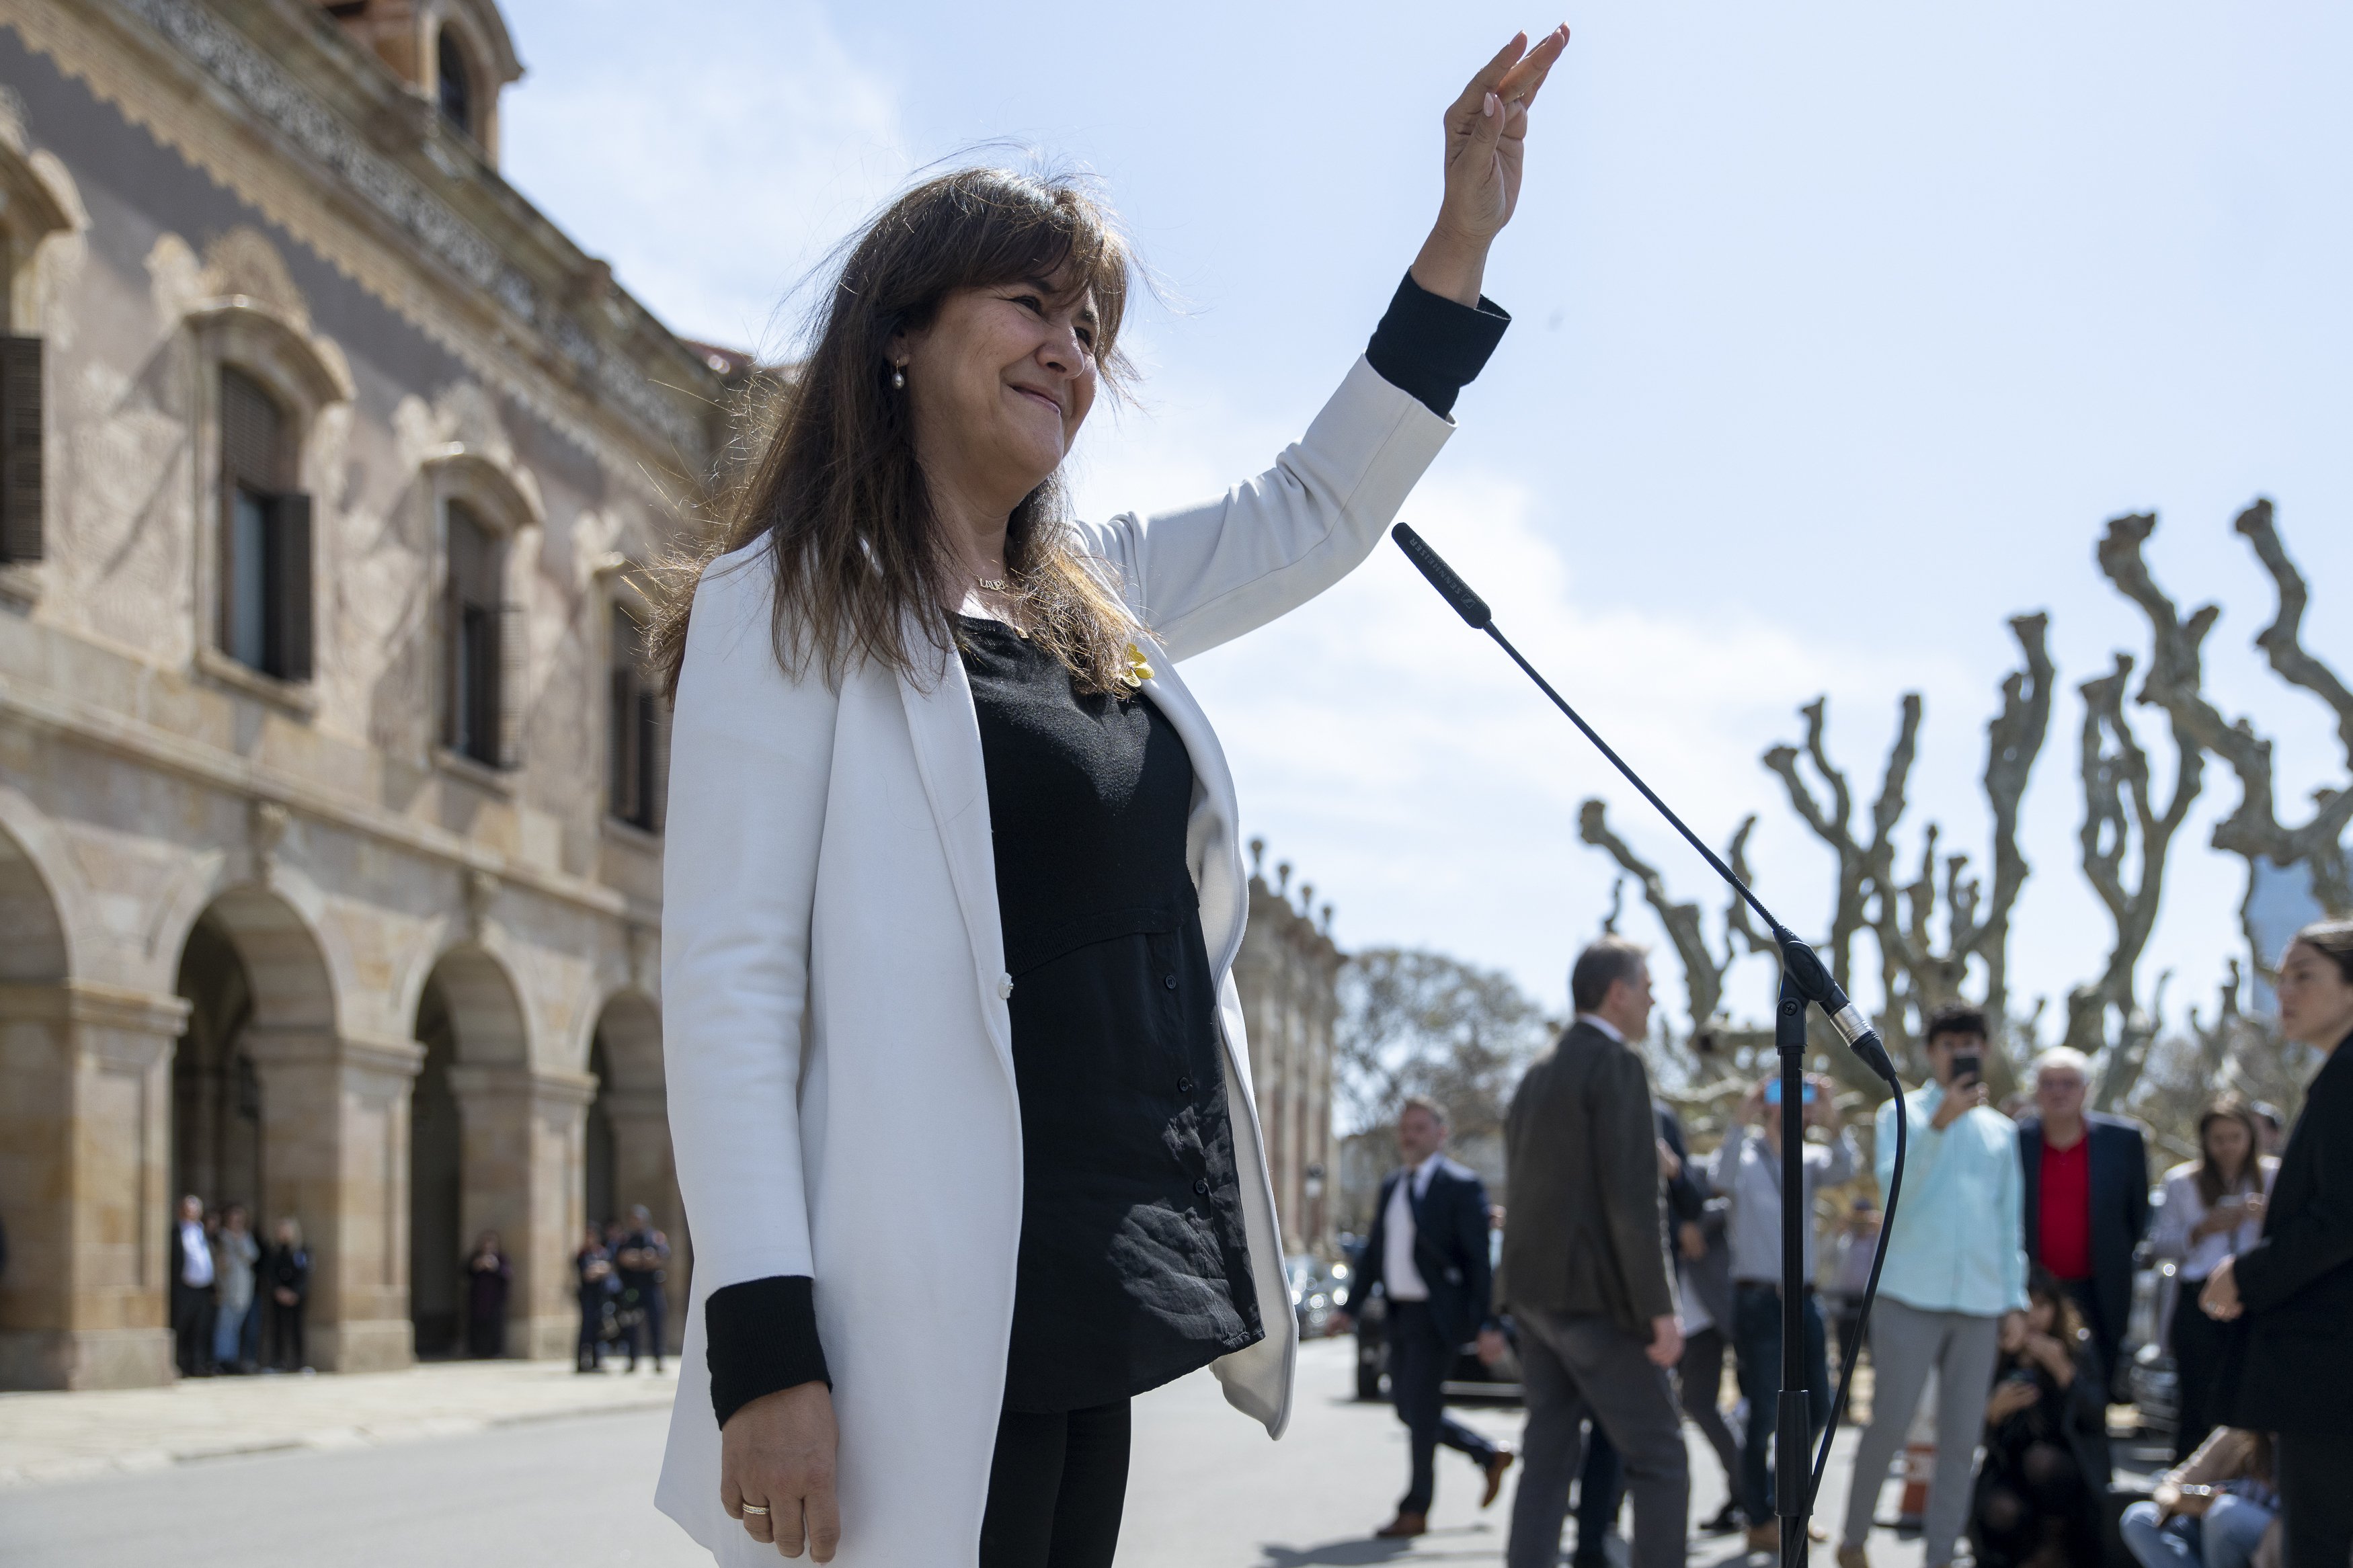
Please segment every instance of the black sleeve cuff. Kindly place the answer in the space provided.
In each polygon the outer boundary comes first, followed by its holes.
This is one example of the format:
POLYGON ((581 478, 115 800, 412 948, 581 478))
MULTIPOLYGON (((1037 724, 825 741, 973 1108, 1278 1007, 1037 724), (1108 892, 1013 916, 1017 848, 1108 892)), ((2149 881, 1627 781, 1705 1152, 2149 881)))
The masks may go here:
POLYGON ((830 1383, 814 1315, 812 1279, 779 1276, 736 1283, 715 1290, 705 1303, 707 1358, 714 1411, 721 1427, 744 1405, 772 1393, 814 1382, 830 1383))
POLYGON ((1449 416, 1461 388, 1475 379, 1496 347, 1511 320, 1507 312, 1482 295, 1475 310, 1424 289, 1408 274, 1400 284, 1365 352, 1368 362, 1384 379, 1417 398, 1441 418, 1449 416))

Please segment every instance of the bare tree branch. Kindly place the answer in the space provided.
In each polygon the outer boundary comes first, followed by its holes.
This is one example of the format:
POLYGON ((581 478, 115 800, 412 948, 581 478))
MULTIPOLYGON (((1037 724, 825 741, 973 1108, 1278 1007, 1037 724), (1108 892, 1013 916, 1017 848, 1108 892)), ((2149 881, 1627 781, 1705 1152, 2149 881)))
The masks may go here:
MULTIPOLYGON (((2154 633, 2154 658, 2137 700, 2163 709, 2181 734, 2230 765, 2241 786, 2241 802, 2214 829, 2212 846, 2250 862, 2249 898, 2253 899, 2254 861, 2261 857, 2284 868, 2300 863, 2308 868, 2318 901, 2332 914, 2353 912, 2353 879, 2349 879, 2342 842, 2353 815, 2353 781, 2316 792, 2314 813, 2300 826, 2285 826, 2278 819, 2271 748, 2245 718, 2229 722, 2202 694, 2202 642, 2220 613, 2215 605, 2202 605, 2186 620, 2155 583, 2142 554, 2157 521, 2150 513, 2112 519, 2096 552, 2100 566, 2112 582, 2144 611, 2154 633)), ((2270 501, 2258 499, 2234 523, 2273 577, 2278 598, 2277 616, 2256 640, 2282 679, 2323 699, 2337 715, 2349 773, 2353 773, 2353 697, 2333 672, 2302 647, 2299 636, 2309 592, 2277 536, 2270 501)), ((2242 921, 2252 949, 2257 940, 2242 904, 2242 921)))
MULTIPOLYGON (((1708 947, 1698 904, 1673 901, 1659 871, 1642 859, 1607 825, 1605 803, 1598 798, 1584 801, 1579 812, 1579 832, 1584 841, 1607 852, 1634 879, 1664 928, 1683 968, 1692 1035, 1708 1026, 1720 1010, 1724 977, 1734 960, 1728 932, 1724 960, 1718 961, 1708 947)), ((1753 816, 1746 819, 1733 840, 1732 858, 1744 876, 1745 845, 1755 820, 1753 816)))
POLYGON ((2116 934, 2100 979, 2074 989, 2069 995, 2065 1044, 2090 1056, 2107 1051, 2094 1104, 2111 1110, 2130 1096, 2158 1032, 2152 1015, 2138 1006, 2135 973, 2160 910, 2166 864, 2172 840, 2202 787, 2202 751, 2178 721, 2172 724, 2177 757, 2172 799, 2161 813, 2156 808, 2148 758, 2129 725, 2122 707, 2136 661, 2119 652, 2113 673, 2082 683, 2085 710, 2079 749, 2086 814, 2079 836, 2083 871, 2112 918, 2116 934), (2128 884, 2124 862, 2137 848, 2136 875, 2128 884), (2107 1021, 2112 1012, 2118 1021, 2112 1042, 2107 1021))
POLYGON ((1868 892, 1873 870, 1891 854, 1890 837, 1905 806, 1905 790, 1915 748, 1922 705, 1915 692, 1903 698, 1901 722, 1883 773, 1881 792, 1873 807, 1873 833, 1868 844, 1856 841, 1852 826, 1852 796, 1845 774, 1832 764, 1826 751, 1826 698, 1820 698, 1799 710, 1808 722, 1803 754, 1828 787, 1831 801, 1827 808, 1817 799, 1799 767, 1799 749, 1784 743, 1765 752, 1762 763, 1782 779, 1795 812, 1832 852, 1837 865, 1831 922, 1827 942, 1833 976, 1843 989, 1852 985, 1853 938, 1866 925, 1868 892))

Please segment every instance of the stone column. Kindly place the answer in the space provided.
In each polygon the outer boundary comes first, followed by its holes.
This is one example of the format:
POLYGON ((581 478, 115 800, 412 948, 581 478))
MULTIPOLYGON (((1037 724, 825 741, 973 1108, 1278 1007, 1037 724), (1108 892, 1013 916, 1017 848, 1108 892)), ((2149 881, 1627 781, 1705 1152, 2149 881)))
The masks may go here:
POLYGON ((462 1128, 462 1241, 468 1247, 483 1229, 497 1230, 514 1273, 509 1302, 508 1352, 533 1359, 568 1358, 576 1345, 577 1307, 570 1260, 583 1221, 586 1114, 596 1089, 594 1076, 501 1065, 455 1067, 448 1074, 462 1128))
POLYGON ((266 1229, 286 1215, 298 1218, 312 1254, 313 1270, 305 1326, 310 1361, 322 1369, 348 1372, 385 1370, 411 1364, 415 1355, 408 1310, 409 1106, 413 1081, 423 1062, 424 1047, 412 1040, 342 1037, 328 1028, 253 1026, 243 1037, 262 1084, 266 1229))
POLYGON ((12 1195, 9 1267, 0 1287, 0 1387, 85 1389, 166 1384, 174 1376, 168 1316, 168 1238, 172 1052, 187 1019, 185 1001, 89 982, 0 984, 0 1177, 12 1195))
POLYGON ((691 1268, 682 1201, 679 1192, 663 1089, 613 1090, 607 1100, 615 1142, 615 1193, 625 1216, 628 1207, 643 1204, 670 1241, 672 1254, 665 1282, 667 1349, 674 1354, 682 1345, 691 1268))

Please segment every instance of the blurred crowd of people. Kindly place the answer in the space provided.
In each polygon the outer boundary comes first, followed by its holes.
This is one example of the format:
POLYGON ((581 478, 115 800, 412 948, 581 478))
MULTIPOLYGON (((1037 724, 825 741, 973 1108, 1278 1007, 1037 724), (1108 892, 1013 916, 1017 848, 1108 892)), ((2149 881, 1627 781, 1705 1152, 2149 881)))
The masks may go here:
POLYGON ((644 1205, 633 1206, 628 1225, 616 1221, 587 1225, 574 1260, 580 1319, 575 1370, 586 1373, 600 1371, 605 1354, 627 1352, 627 1371, 638 1370, 641 1346, 649 1351, 653 1372, 662 1371, 666 1342, 666 1283, 670 1245, 644 1205))
POLYGON ((311 1258, 296 1218, 280 1217, 266 1243, 252 1232, 248 1208, 235 1202, 209 1210, 201 1197, 189 1194, 180 1200, 170 1233, 170 1313, 177 1370, 185 1377, 306 1370, 304 1315, 311 1285, 311 1258))
MULTIPOLYGON (((1902 1184, 1866 1330, 1861 1310, 1884 1227, 1869 1199, 1854 1198, 1819 1258, 1813 1226, 1801 1239, 1800 1353, 1811 1439, 1819 1442, 1832 1408, 1830 1340, 1849 1368, 1866 1343, 1873 1377, 1835 1552, 1840 1568, 1866 1568, 1882 1489, 1934 1383, 1934 1458, 1920 1528, 1928 1568, 1967 1558, 1981 1568, 2137 1562, 2145 1568, 2346 1568, 2353 1531, 2353 924, 2310 926, 2287 949, 2275 984, 2284 1035, 2330 1052, 2292 1130, 2277 1111, 2221 1093, 2199 1118, 2197 1156, 2164 1173, 2154 1205, 2146 1142, 2132 1121, 2088 1110, 2093 1064, 2064 1047, 2036 1058, 2026 1094, 1998 1110, 1987 1103, 1988 1019, 1965 1004, 1938 1007, 1925 1025, 1928 1080, 1905 1095, 1902 1184), (2175 1466, 2143 1491, 2117 1487, 2106 1422, 2121 1384, 2137 1269, 2151 1253, 2174 1277, 2157 1333, 2177 1375, 2175 1466)), ((1633 1501, 1631 1563, 1667 1568, 1685 1561, 1691 1477, 1679 1420, 1693 1419, 1723 1467, 1732 1501, 1704 1530, 1746 1530, 1751 1552, 1778 1551, 1781 1497, 1773 1452, 1783 1371, 1783 1109, 1778 1078, 1748 1088, 1715 1152, 1692 1154, 1673 1110, 1653 1099, 1639 1049, 1652 1005, 1643 950, 1611 937, 1581 953, 1571 976, 1576 1021, 1522 1079, 1505 1129, 1510 1210, 1492 1209, 1477 1174, 1445 1157, 1446 1110, 1417 1097, 1399 1117, 1404 1167, 1387 1181, 1344 1307, 1357 1316, 1382 1299, 1392 1400, 1411 1437, 1409 1484, 1384 1538, 1426 1531, 1439 1446, 1457 1447, 1481 1468, 1485 1507, 1517 1463, 1507 1563, 1548 1568, 1558 1561, 1573 1482, 1578 1491, 1576 1563, 1598 1566, 1624 1498, 1633 1501), (1493 1442, 1445 1415, 1441 1386, 1456 1347, 1473 1341, 1482 1360, 1516 1359, 1528 1417, 1520 1450, 1493 1442), (1728 1354, 1746 1414, 1735 1424, 1717 1407, 1728 1354), (1500 1263, 1489 1279, 1489 1226, 1501 1227, 1500 1263)), ((1831 1079, 1808 1076, 1798 1116, 1802 1214, 1862 1168, 1831 1079)), ((1898 1175, 1897 1102, 1879 1107, 1873 1153, 1883 1194, 1898 1175)))

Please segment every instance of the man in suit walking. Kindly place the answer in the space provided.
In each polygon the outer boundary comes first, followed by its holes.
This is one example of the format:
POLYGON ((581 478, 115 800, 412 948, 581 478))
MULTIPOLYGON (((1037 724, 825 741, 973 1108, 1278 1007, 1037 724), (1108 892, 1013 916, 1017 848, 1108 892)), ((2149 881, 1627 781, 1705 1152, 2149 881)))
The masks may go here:
POLYGON ((2080 1052, 2061 1047, 2039 1057, 2034 1074, 2035 1113, 2021 1121, 2018 1140, 2023 1176, 2023 1232, 2029 1265, 2047 1268, 2074 1299, 2091 1330, 2104 1381, 2112 1393, 2131 1301, 2135 1252, 2147 1227, 2149 1182, 2144 1139, 2137 1127, 2119 1118, 2085 1110, 2089 1063, 2080 1052))
POLYGON ((1501 1354, 1502 1340, 1492 1314, 1488 1198, 1483 1184, 1472 1171, 1444 1156, 1448 1113, 1435 1100, 1418 1095, 1406 1100, 1396 1133, 1404 1167, 1386 1179, 1360 1265, 1344 1306, 1344 1316, 1360 1307, 1366 1293, 1377 1285, 1388 1301, 1386 1331, 1392 1396, 1398 1417, 1409 1428, 1411 1458, 1409 1487, 1393 1521, 1376 1533, 1384 1539, 1425 1534, 1434 1490, 1434 1451, 1440 1443, 1468 1455, 1484 1472, 1482 1509, 1493 1503, 1514 1455, 1444 1415, 1442 1384, 1462 1345, 1477 1334, 1482 1356, 1501 1354))
POLYGON ((1633 1568, 1681 1568, 1685 1553, 1690 1474, 1670 1372, 1683 1354, 1662 1206, 1662 1175, 1647 1070, 1632 1045, 1646 1035, 1652 998, 1644 949, 1611 936, 1580 952, 1570 975, 1576 1022, 1523 1079, 1509 1112, 1506 1132, 1510 1195, 1497 1299, 1517 1324, 1528 1420, 1507 1552, 1508 1568, 1551 1568, 1557 1563, 1569 1481, 1580 1466, 1580 1425, 1589 1411, 1620 1454, 1634 1510, 1633 1568))

